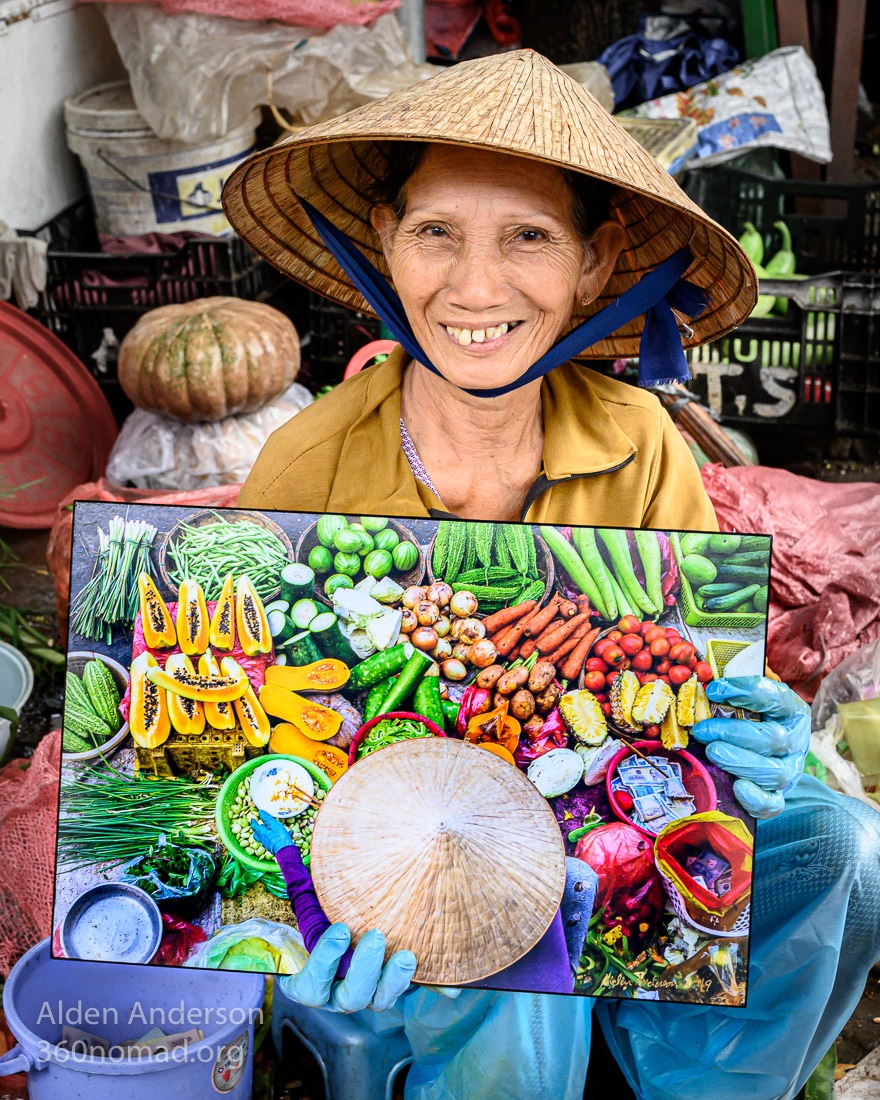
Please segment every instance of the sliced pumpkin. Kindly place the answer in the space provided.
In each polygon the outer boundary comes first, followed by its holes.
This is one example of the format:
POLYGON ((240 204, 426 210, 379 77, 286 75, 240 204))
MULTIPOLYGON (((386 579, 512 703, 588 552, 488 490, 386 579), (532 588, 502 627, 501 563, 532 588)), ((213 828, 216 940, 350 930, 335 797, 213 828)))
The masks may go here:
POLYGON ((521 729, 519 721, 507 713, 508 709, 506 704, 487 713, 476 715, 469 720, 465 736, 466 740, 479 744, 494 742, 504 747, 512 754, 518 745, 521 729))
MULTIPOLYGON (((205 702, 204 707, 204 712, 207 723, 213 728, 219 730, 225 730, 234 729, 236 722, 235 713, 231 702, 223 702, 215 703, 205 702)), ((199 659, 198 671, 201 676, 217 679, 221 674, 221 670, 210 648, 199 659)))
POLYGON ((241 666, 231 657, 225 657, 221 663, 221 670, 226 676, 244 675, 247 682, 247 688, 242 696, 233 702, 236 716, 245 738, 253 747, 264 747, 270 739, 271 731, 269 720, 241 666))
POLYGON ((503 745, 497 742, 484 741, 478 743, 478 747, 488 750, 508 763, 515 766, 515 758, 512 752, 503 745))
POLYGON ((246 674, 242 669, 240 675, 212 677, 178 671, 177 675, 172 675, 158 666, 147 668, 146 677, 153 683, 166 691, 201 702, 230 702, 241 697, 250 685, 246 674))
POLYGON ((271 752, 294 756, 304 759, 318 767, 327 775, 331 783, 335 782, 348 768, 348 755, 337 747, 312 739, 294 725, 282 722, 274 727, 268 746, 271 752))
POLYGON ((204 653, 208 647, 209 623, 205 598, 202 587, 195 581, 187 579, 182 582, 179 591, 176 622, 178 643, 182 652, 190 656, 204 653))
POLYGON ((326 658, 303 666, 289 665, 285 666, 275 665, 267 667, 265 676, 266 683, 285 688, 290 691, 329 691, 339 689, 348 681, 350 673, 347 665, 338 659, 326 658))
POLYGON ((267 654, 272 652, 272 637, 263 603, 246 574, 241 574, 238 579, 235 602, 236 626, 239 644, 246 656, 253 656, 261 653, 267 654))
POLYGON ((177 641, 177 635, 172 617, 152 578, 147 572, 143 571, 138 578, 141 620, 145 643, 150 649, 173 647, 177 641))
POLYGON ((267 713, 292 724, 313 740, 324 741, 333 737, 340 729, 342 722, 342 715, 328 707, 305 699, 286 689, 274 684, 267 683, 260 689, 259 700, 267 713))
MULTIPOLYGON (((200 734, 205 730, 206 719, 203 705, 197 700, 185 697, 173 692, 167 692, 168 711, 172 727, 180 734, 200 734)), ((165 671, 176 678, 184 678, 193 676, 195 671, 190 659, 185 653, 171 654, 166 661, 165 671)))
POLYGON ((154 669, 158 671, 158 663, 151 653, 144 651, 132 662, 130 670, 130 706, 129 725, 133 738, 137 745, 146 748, 155 748, 162 744, 169 736, 171 727, 166 694, 160 687, 147 678, 147 673, 154 669))
POLYGON ((235 635, 234 585, 233 574, 229 573, 225 579, 221 593, 217 602, 211 619, 209 631, 209 645, 217 649, 228 651, 234 649, 235 635))

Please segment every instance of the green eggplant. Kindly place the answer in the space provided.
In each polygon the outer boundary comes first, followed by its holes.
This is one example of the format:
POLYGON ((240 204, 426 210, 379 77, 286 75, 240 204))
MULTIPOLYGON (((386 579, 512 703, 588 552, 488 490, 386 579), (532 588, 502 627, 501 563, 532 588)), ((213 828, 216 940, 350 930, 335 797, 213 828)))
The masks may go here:
POLYGON ((747 221, 742 224, 744 232, 739 239, 739 243, 748 257, 757 268, 762 264, 764 252, 764 240, 752 222, 747 221))

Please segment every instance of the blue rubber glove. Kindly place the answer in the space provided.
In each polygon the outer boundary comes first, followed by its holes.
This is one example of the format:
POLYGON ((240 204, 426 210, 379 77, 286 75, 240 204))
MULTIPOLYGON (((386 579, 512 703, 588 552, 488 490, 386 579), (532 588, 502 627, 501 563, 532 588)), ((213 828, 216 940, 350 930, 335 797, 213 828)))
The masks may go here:
POLYGON ((746 708, 764 715, 761 721, 715 716, 697 723, 692 730, 693 737, 706 745, 706 756, 713 763, 739 777, 733 786, 735 796, 747 812, 757 818, 766 819, 776 816, 784 809, 784 797, 794 786, 802 773, 810 742, 811 724, 809 706, 786 685, 762 676, 748 676, 714 681, 706 685, 707 696, 712 702, 746 708))
POLYGON ((286 980, 285 990, 288 996, 306 1006, 344 1013, 351 1013, 370 1008, 378 1012, 390 1008, 409 987, 417 965, 416 956, 409 950, 398 951, 385 963, 385 938, 383 933, 375 929, 367 932, 355 947, 346 976, 337 981, 337 968, 350 943, 350 932, 346 925, 337 923, 330 926, 317 942, 301 972, 286 980))
POLYGON ((289 832, 279 820, 264 810, 259 810, 261 823, 257 822, 254 818, 250 819, 251 829, 256 840, 267 850, 275 854, 283 848, 293 844, 293 840, 289 832))

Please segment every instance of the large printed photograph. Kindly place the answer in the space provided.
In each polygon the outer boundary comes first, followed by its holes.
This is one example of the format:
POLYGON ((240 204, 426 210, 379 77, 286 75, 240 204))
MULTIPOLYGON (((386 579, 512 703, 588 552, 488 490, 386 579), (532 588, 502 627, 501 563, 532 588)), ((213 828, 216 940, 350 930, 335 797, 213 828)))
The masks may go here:
POLYGON ((692 732, 697 723, 733 709, 711 699, 713 679, 764 671, 770 552, 769 536, 618 529, 84 503, 75 506, 53 940, 53 957, 295 973, 329 922, 346 922, 355 942, 373 926, 385 932, 389 953, 404 947, 416 952, 416 982, 736 1006, 746 1004, 755 823, 733 796, 734 777, 711 762, 692 732))

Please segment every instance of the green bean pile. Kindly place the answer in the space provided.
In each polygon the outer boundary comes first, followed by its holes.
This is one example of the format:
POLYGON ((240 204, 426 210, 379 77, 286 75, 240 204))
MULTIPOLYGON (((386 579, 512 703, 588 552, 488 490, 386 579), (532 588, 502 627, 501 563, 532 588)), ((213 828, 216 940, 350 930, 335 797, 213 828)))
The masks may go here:
POLYGON ((201 585, 208 601, 219 599, 226 575, 232 573, 236 579, 243 573, 249 577, 261 599, 267 599, 279 587, 279 574, 288 562, 286 549, 278 537, 266 528, 246 520, 227 522, 218 515, 217 522, 199 526, 180 523, 168 547, 168 577, 177 587, 186 579, 195 580, 201 585))
MULTIPOLYGON (((269 861, 273 860, 273 854, 263 847, 254 835, 250 823, 251 818, 260 821, 259 812, 250 795, 248 782, 242 782, 239 786, 236 796, 228 810, 228 817, 231 832, 245 851, 254 858, 269 861)), ((295 816, 281 821, 299 848, 305 864, 310 860, 311 840, 317 811, 315 807, 310 806, 301 813, 295 816)), ((313 797, 319 802, 324 800, 326 792, 316 785, 313 797)))

